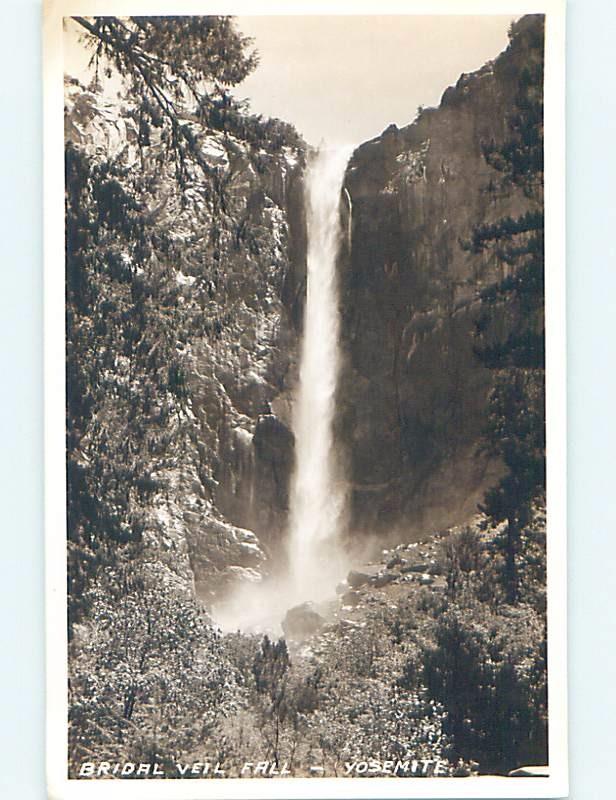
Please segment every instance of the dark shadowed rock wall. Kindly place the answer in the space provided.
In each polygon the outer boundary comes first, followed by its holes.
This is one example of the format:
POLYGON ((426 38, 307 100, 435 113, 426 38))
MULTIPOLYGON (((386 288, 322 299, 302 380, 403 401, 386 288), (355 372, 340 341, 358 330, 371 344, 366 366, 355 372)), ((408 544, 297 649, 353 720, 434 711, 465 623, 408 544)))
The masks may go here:
MULTIPOLYGON (((475 226, 525 212, 530 203, 518 189, 503 190, 499 174, 485 162, 481 144, 502 141, 508 133, 509 117, 525 57, 524 39, 515 40, 498 58, 475 73, 462 75, 456 85, 445 90, 439 108, 423 110, 412 124, 400 130, 394 125, 356 150, 347 170, 346 187, 351 199, 351 245, 344 248, 340 261, 344 348, 346 360, 339 391, 338 439, 349 461, 354 532, 412 534, 462 522, 473 514, 485 491, 501 472, 501 466, 484 453, 478 453, 491 377, 473 355, 473 324, 480 312, 479 291, 505 277, 502 264, 489 254, 472 254, 460 246, 475 226)), ((514 323, 503 310, 502 332, 514 323)), ((537 19, 529 16, 517 25, 537 25, 537 19)))

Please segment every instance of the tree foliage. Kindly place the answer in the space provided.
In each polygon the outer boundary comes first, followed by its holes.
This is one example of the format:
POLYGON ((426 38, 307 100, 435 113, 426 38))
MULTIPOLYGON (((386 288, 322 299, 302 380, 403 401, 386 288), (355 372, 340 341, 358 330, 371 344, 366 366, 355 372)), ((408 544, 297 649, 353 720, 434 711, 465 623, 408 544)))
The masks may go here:
POLYGON ((180 293, 171 265, 155 255, 164 249, 165 232, 147 225, 144 203, 148 190, 146 176, 129 173, 121 164, 107 161, 97 163, 69 144, 66 153, 66 188, 67 460, 70 615, 78 618, 84 609, 86 577, 96 571, 98 565, 114 563, 114 549, 128 546, 137 550, 145 528, 148 502, 161 485, 156 477, 174 457, 186 398, 183 356, 176 343, 190 322, 179 303, 180 293))
POLYGON ((446 584, 443 596, 429 595, 401 616, 400 635, 402 639, 414 639, 419 647, 409 649, 399 680, 404 689, 415 690, 424 687, 429 696, 444 707, 443 733, 450 740, 449 761, 477 762, 481 773, 504 773, 523 764, 541 764, 547 761, 547 681, 545 603, 545 515, 542 505, 534 505, 531 524, 526 529, 518 567, 521 580, 520 597, 515 604, 509 604, 506 589, 498 584, 504 558, 499 529, 490 526, 487 518, 450 534, 441 542, 437 558, 444 574, 446 584))
POLYGON ((475 324, 475 353, 482 364, 494 373, 494 384, 489 401, 486 448, 503 459, 507 471, 502 480, 486 494, 482 509, 497 522, 507 520, 507 532, 504 543, 506 555, 504 579, 510 601, 517 600, 519 589, 518 563, 520 543, 530 518, 530 507, 536 495, 541 493, 545 486, 544 294, 543 140, 543 16, 525 18, 512 26, 510 47, 525 54, 518 73, 514 109, 508 118, 509 134, 502 144, 490 143, 484 146, 485 159, 500 173, 502 184, 512 190, 522 190, 531 208, 517 218, 507 217, 494 223, 477 226, 465 246, 474 252, 490 251, 505 267, 505 278, 481 292, 482 311, 475 324), (498 317, 506 319, 507 333, 495 322, 498 317))
POLYGON ((124 79, 124 99, 112 106, 118 117, 112 124, 106 99, 74 82, 69 85, 69 133, 65 152, 66 252, 67 465, 69 564, 69 626, 87 613, 87 583, 98 571, 128 553, 138 558, 145 533, 158 525, 152 511, 155 498, 169 490, 169 474, 188 446, 198 448, 200 470, 204 445, 194 443, 187 358, 195 341, 221 339, 241 304, 240 295, 254 289, 255 303, 261 303, 274 280, 272 264, 284 263, 284 229, 274 238, 268 216, 279 211, 265 195, 259 172, 282 169, 282 156, 272 153, 300 140, 290 127, 244 115, 226 91, 254 67, 255 55, 246 54, 247 41, 235 31, 232 19, 215 17, 103 18, 77 18, 99 69, 116 70, 124 79), (216 130, 212 136, 208 125, 220 122, 222 108, 248 140, 216 130), (223 168, 207 157, 207 146, 224 142, 231 155, 223 168), (123 131, 119 148, 108 147, 107 129, 123 131), (227 190, 240 172, 241 191, 227 190))
MULTIPOLYGON (((253 40, 238 33, 232 16, 149 16, 145 17, 120 17, 72 18, 84 31, 84 43, 91 50, 97 76, 101 69, 109 76, 115 71, 123 78, 127 95, 140 101, 135 113, 139 128, 139 144, 150 144, 153 129, 158 129, 175 164, 177 178, 183 188, 191 181, 191 163, 196 163, 215 182, 220 177, 203 156, 194 123, 233 135, 254 146, 276 152, 286 145, 302 150, 303 142, 292 126, 277 119, 264 119, 259 115, 249 115, 246 103, 236 99, 229 90, 243 81, 258 65, 258 56, 255 50, 249 50, 253 40)), ((227 137, 225 144, 231 154, 239 155, 232 139, 227 137)), ((225 211, 223 194, 220 210, 225 211)))
POLYGON ((212 627, 210 619, 190 597, 182 596, 160 564, 133 561, 104 570, 88 588, 88 622, 77 625, 72 643, 69 701, 69 737, 71 762, 75 765, 96 753, 96 759, 169 763, 190 753, 201 741, 211 740, 221 720, 241 707, 243 700, 242 677, 231 656, 232 650, 212 627))
POLYGON ((530 608, 520 607, 503 615, 487 613, 484 604, 475 604, 469 607, 452 606, 438 619, 434 646, 425 651, 422 676, 431 695, 442 702, 448 713, 444 728, 452 737, 456 750, 462 757, 480 762, 483 772, 510 770, 523 763, 535 763, 545 758, 546 744, 545 733, 546 691, 545 668, 546 652, 542 621, 530 608))
POLYGON ((256 53, 246 53, 250 41, 236 31, 232 18, 221 16, 150 17, 73 17, 74 21, 83 29, 86 43, 93 51, 93 58, 97 71, 102 66, 109 76, 114 68, 125 81, 129 95, 141 99, 138 112, 140 143, 149 144, 151 127, 163 127, 166 140, 175 158, 178 177, 184 183, 188 178, 187 158, 196 159, 203 169, 210 171, 197 146, 187 111, 192 105, 193 117, 206 124, 217 121, 223 109, 232 109, 235 102, 227 90, 240 82, 253 70, 257 62, 256 53))

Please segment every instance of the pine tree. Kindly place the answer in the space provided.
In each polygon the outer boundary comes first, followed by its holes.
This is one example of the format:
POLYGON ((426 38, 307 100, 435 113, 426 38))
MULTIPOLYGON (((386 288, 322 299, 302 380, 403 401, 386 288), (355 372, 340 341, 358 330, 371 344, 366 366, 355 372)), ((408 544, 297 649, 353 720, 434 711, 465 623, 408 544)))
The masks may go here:
POLYGON ((288 679, 288 672, 291 664, 285 639, 281 639, 274 643, 265 635, 260 648, 255 657, 253 665, 253 674, 257 692, 265 698, 263 709, 263 730, 271 750, 271 754, 276 765, 280 762, 280 741, 283 727, 291 710, 287 683, 288 679), (271 728, 271 736, 267 732, 267 727, 271 728))
POLYGON ((162 473, 178 456, 186 426, 181 412, 188 400, 182 344, 205 323, 198 307, 183 303, 176 275, 180 257, 166 218, 153 212, 162 191, 173 194, 181 207, 186 200, 189 172, 203 168, 208 177, 200 183, 214 217, 221 207, 219 178, 201 158, 193 129, 201 130, 218 105, 232 106, 226 88, 243 79, 257 63, 254 54, 246 54, 247 40, 237 33, 229 17, 75 18, 84 31, 84 45, 92 50, 96 70, 117 71, 123 79, 127 105, 124 113, 134 118, 141 160, 129 165, 122 153, 94 155, 68 141, 65 154, 66 215, 66 308, 68 587, 70 629, 88 613, 88 586, 101 569, 139 553, 153 495, 164 490, 162 473), (152 128, 159 128, 161 145, 150 147, 152 128), (176 184, 165 178, 175 172, 176 184))
POLYGON ((544 25, 542 16, 529 16, 513 25, 510 31, 510 47, 523 49, 525 63, 518 73, 514 109, 509 119, 509 135, 504 143, 484 145, 485 159, 500 173, 502 185, 511 189, 521 189, 529 200, 530 210, 517 218, 506 217, 493 224, 476 226, 466 247, 476 253, 491 250, 506 267, 508 274, 501 282, 483 291, 481 297, 483 310, 475 324, 475 352, 480 362, 494 373, 493 387, 489 400, 488 422, 485 434, 486 448, 503 459, 507 472, 498 484, 486 494, 482 510, 496 522, 506 521, 504 582, 509 602, 517 601, 519 584, 517 564, 522 531, 529 521, 532 501, 545 487, 544 221, 543 208, 543 53, 544 25), (497 333, 495 322, 498 316, 507 318, 510 331, 505 337, 497 333))
POLYGON ((152 127, 163 128, 170 150, 174 157, 179 181, 184 185, 189 178, 189 161, 196 161, 208 175, 216 176, 201 155, 191 123, 195 121, 224 130, 227 117, 235 120, 241 107, 228 90, 242 81, 257 66, 256 52, 247 52, 251 41, 237 32, 232 17, 225 16, 143 17, 72 17, 84 31, 85 43, 92 51, 97 73, 101 68, 110 76, 114 69, 123 78, 130 97, 142 98, 138 112, 140 144, 148 144, 152 127))

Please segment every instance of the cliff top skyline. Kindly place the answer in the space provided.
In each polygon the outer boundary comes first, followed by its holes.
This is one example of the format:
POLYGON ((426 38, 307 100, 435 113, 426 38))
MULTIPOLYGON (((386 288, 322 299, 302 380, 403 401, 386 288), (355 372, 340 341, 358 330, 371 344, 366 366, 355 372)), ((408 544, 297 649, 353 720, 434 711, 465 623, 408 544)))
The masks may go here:
MULTIPOLYGON (((421 16, 311 15, 261 16, 237 16, 237 29, 252 39, 259 54, 259 64, 252 74, 232 90, 236 97, 249 99, 252 112, 291 122, 311 145, 319 145, 323 139, 330 145, 357 145, 380 134, 391 122, 403 127, 414 120, 418 106, 437 106, 445 88, 455 83, 461 74, 474 71, 496 57, 508 44, 507 31, 513 17, 509 15, 421 16)), ((80 41, 80 30, 72 21, 65 20, 65 72, 87 83, 91 74, 88 62, 91 55, 80 41)), ((105 81, 107 90, 115 93, 121 86, 115 75, 105 81)))
POLYGON ((287 16, 237 16, 237 27, 245 35, 252 37, 261 61, 254 72, 233 90, 236 96, 249 98, 254 112, 292 122, 311 145, 319 145, 321 138, 331 145, 357 145, 378 135, 392 122, 402 127, 414 120, 418 106, 437 106, 445 89, 456 82, 462 73, 475 71, 497 56, 508 44, 507 30, 514 17, 510 15, 429 15, 316 15, 310 16, 291 15, 287 16))

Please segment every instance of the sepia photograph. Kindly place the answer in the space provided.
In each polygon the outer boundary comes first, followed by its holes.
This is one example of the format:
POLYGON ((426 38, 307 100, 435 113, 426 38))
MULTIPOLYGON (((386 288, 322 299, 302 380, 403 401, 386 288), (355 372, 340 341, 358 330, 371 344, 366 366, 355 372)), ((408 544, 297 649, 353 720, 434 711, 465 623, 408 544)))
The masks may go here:
POLYGON ((45 11, 46 513, 49 791, 52 798, 339 797, 557 797, 567 793, 564 232, 564 6, 466 3, 400 4, 398 13, 381 13, 374 3, 295 13, 262 2, 245 14, 192 3, 162 10, 154 3, 97 4, 50 2, 45 11))

